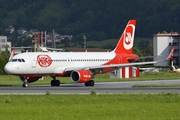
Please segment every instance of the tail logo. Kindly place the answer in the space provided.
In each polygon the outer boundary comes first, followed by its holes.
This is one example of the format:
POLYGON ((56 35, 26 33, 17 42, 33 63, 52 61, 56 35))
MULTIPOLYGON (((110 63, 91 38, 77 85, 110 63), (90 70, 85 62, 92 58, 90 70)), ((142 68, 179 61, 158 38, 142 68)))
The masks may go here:
POLYGON ((123 44, 125 49, 128 50, 132 48, 133 46, 134 37, 135 27, 133 24, 129 24, 126 28, 126 30, 124 32, 124 40, 123 44))

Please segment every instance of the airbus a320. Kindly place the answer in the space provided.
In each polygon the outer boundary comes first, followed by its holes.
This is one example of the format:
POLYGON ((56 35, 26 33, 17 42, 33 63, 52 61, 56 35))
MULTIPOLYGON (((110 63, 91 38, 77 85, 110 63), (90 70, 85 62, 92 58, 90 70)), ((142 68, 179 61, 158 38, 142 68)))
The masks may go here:
POLYGON ((21 53, 11 57, 9 61, 4 68, 7 73, 12 75, 19 76, 20 80, 23 82, 22 86, 27 87, 29 83, 34 82, 38 80, 43 76, 50 76, 53 78, 51 82, 51 86, 60 86, 60 81, 55 78, 60 77, 70 77, 73 82, 79 83, 83 83, 87 86, 94 86, 94 82, 93 78, 94 78, 96 74, 102 74, 107 73, 119 68, 129 66, 149 64, 152 64, 169 60, 173 52, 170 54, 166 60, 159 61, 143 62, 136 62, 140 56, 132 53, 136 24, 136 20, 129 20, 125 29, 116 46, 114 50, 110 52, 31 52, 21 53))

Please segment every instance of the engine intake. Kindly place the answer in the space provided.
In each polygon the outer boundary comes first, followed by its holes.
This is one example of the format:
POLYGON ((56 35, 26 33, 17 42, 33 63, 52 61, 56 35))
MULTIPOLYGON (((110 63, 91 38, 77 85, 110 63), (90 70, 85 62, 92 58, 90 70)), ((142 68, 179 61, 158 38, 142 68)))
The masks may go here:
POLYGON ((76 70, 78 71, 73 71, 70 76, 72 81, 73 81, 77 83, 83 83, 87 82, 92 79, 92 75, 90 71, 88 70, 76 70))

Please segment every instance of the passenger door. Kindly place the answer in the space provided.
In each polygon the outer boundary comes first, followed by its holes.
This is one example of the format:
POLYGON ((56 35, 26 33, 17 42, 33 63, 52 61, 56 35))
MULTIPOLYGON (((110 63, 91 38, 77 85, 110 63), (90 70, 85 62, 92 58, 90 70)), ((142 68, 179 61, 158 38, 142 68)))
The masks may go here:
POLYGON ((36 60, 34 56, 32 55, 30 55, 31 61, 31 66, 32 68, 36 68, 37 61, 36 60))

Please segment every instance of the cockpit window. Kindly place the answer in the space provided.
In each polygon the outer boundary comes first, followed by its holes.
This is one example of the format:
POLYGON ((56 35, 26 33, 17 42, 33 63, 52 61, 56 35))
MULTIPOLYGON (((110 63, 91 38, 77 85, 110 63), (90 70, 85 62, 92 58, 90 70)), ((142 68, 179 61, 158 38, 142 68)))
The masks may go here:
POLYGON ((25 62, 25 60, 23 59, 13 59, 9 60, 9 62, 25 62))
POLYGON ((12 59, 12 62, 17 62, 17 59, 12 59))
POLYGON ((25 62, 24 58, 23 60, 22 58, 22 62, 25 62))
POLYGON ((19 62, 21 62, 21 59, 18 59, 19 62))

